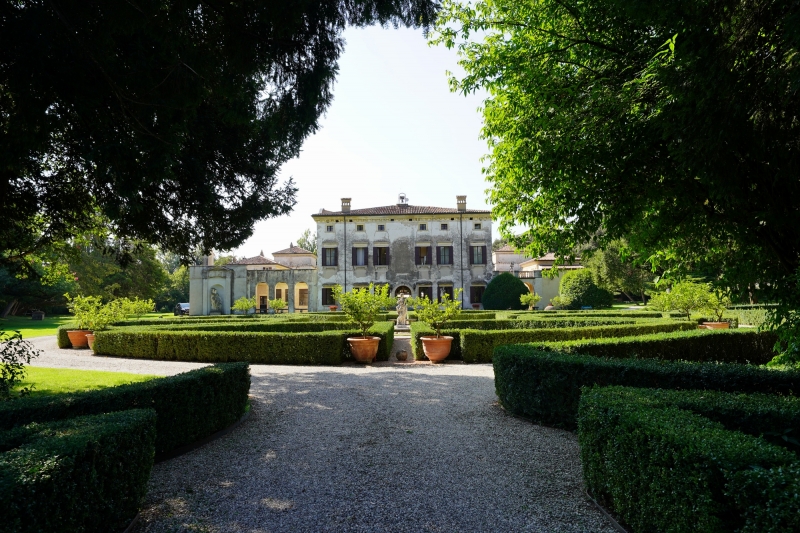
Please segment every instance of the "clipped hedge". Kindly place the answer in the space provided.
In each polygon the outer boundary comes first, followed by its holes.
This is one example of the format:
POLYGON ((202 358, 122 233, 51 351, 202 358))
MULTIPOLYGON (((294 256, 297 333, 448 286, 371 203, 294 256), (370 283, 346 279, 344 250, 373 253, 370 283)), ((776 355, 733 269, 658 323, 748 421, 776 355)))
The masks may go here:
POLYGON ((544 350, 556 351, 566 353, 577 353, 602 357, 659 359, 663 360, 708 361, 747 364, 767 364, 774 356, 773 347, 777 339, 773 333, 742 330, 690 330, 628 337, 585 339, 570 341, 542 343, 539 347, 544 350))
POLYGON ((739 471, 729 477, 728 493, 734 500, 744 522, 741 533, 786 533, 800 531, 800 462, 785 466, 779 466, 768 469, 754 469, 739 471))
POLYGON ((155 449, 157 454, 162 454, 181 446, 194 442, 228 426, 240 418, 245 412, 250 384, 249 367, 245 362, 211 366, 172 376, 103 389, 71 394, 21 398, 11 402, 0 402, 0 430, 13 428, 35 422, 44 422, 72 418, 80 416, 139 408, 152 408, 157 412, 155 449))
MULTIPOLYGON (((660 312, 644 311, 633 310, 629 311, 607 310, 578 310, 570 311, 552 310, 550 311, 528 311, 520 313, 509 313, 507 318, 512 319, 524 319, 527 317, 620 317, 631 318, 650 318, 657 319, 664 318, 664 313, 660 312)), ((676 318, 686 318, 679 314, 676 318)))
POLYGON ((576 416, 582 387, 597 385, 618 385, 646 388, 679 389, 701 389, 734 392, 793 395, 800 391, 800 371, 781 371, 748 365, 702 362, 697 363, 633 359, 611 359, 582 355, 543 351, 532 345, 509 345, 496 348, 493 360, 496 390, 500 402, 509 411, 546 425, 571 429, 576 427, 576 416))
POLYGON ((487 363, 492 362, 494 349, 500 345, 537 342, 560 341, 607 337, 620 337, 679 331, 683 331, 697 328, 692 323, 668 321, 668 322, 652 321, 652 323, 624 324, 605 326, 541 329, 486 331, 460 329, 461 358, 467 363, 487 363))
MULTIPOLYGON (((578 416, 580 453, 587 489, 596 498, 612 510, 635 531, 682 532, 765 531, 756 528, 746 507, 765 503, 757 498, 751 502, 736 501, 741 483, 734 482, 738 474, 746 474, 756 469, 787 468, 797 461, 797 455, 749 435, 727 430, 719 423, 691 412, 674 407, 656 407, 633 401, 630 394, 623 398, 603 389, 592 389, 583 395, 578 416)), ((799 523, 796 515, 783 517, 785 522, 799 523)), ((796 531, 796 529, 772 529, 772 531, 796 531)))
POLYGON ((58 347, 63 349, 72 347, 72 346, 66 331, 75 329, 76 325, 74 324, 66 324, 58 327, 56 333, 57 339, 57 343, 58 347))
POLYGON ((311 322, 305 321, 280 321, 260 320, 234 324, 217 322, 204 324, 191 324, 150 327, 147 331, 196 331, 219 332, 279 332, 292 333, 310 332, 333 331, 354 328, 340 322, 330 321, 311 322))
MULTIPOLYGON (((294 333, 280 332, 203 331, 190 330, 180 331, 128 328, 97 332, 94 349, 97 354, 150 359, 207 362, 245 361, 255 364, 300 364, 315 365, 322 364, 333 365, 340 364, 349 354, 348 337, 359 336, 360 332, 338 329, 327 331, 294 333)), ((378 360, 388 360, 393 345, 394 329, 390 322, 377 323, 369 330, 370 334, 381 337, 378 352, 378 360)))
POLYGON ((29 533, 48 531, 92 533, 122 531, 135 516, 145 495, 154 457, 156 412, 139 409, 46 423, 35 423, 0 433, 0 501, 4 502, 0 532, 29 533))

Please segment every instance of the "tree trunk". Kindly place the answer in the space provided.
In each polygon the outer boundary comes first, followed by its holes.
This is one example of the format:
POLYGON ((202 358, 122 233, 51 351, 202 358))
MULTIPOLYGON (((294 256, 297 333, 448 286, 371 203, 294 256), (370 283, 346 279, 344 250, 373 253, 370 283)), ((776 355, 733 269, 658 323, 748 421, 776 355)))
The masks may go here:
POLYGON ((631 295, 627 292, 625 291, 621 291, 624 296, 631 302, 634 302, 634 300, 631 295))
POLYGON ((12 312, 16 307, 18 303, 17 299, 13 299, 7 304, 2 313, 0 313, 0 318, 6 318, 9 313, 10 313, 14 314, 12 312))

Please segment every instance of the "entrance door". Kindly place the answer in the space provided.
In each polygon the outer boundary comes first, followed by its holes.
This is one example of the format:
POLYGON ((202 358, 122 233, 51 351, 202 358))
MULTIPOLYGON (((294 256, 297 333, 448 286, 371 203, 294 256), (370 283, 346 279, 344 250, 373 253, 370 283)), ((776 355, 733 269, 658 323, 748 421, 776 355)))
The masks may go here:
POLYGON ((267 304, 268 306, 267 300, 267 296, 260 296, 259 299, 259 309, 260 313, 266 313, 267 311, 267 304))

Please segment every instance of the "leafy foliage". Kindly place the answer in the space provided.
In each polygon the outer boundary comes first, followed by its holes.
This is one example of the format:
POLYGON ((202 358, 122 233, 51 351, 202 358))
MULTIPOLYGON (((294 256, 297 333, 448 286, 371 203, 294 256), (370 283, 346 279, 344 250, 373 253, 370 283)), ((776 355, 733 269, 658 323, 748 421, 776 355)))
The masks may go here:
POLYGON ((460 288, 455 291, 452 301, 447 293, 443 294, 439 301, 429 299, 426 295, 416 298, 410 299, 409 304, 415 307, 418 320, 428 325, 435 330, 437 338, 441 337, 441 330, 447 322, 452 320, 460 315, 461 311, 461 303, 459 299, 462 291, 460 288))
POLYGON ((562 276, 560 283, 560 293, 562 306, 572 309, 579 309, 583 307, 599 308, 610 307, 613 301, 613 295, 608 291, 599 287, 594 283, 591 272, 586 269, 580 269, 568 271, 562 276), (569 303, 565 303, 568 299, 569 303))
POLYGON ((599 287, 614 293, 622 293, 632 302, 637 296, 644 302, 647 285, 653 280, 654 275, 650 269, 637 264, 637 259, 628 251, 626 240, 616 240, 607 244, 604 249, 599 249, 592 252, 591 256, 587 258, 585 251, 582 260, 584 266, 591 272, 594 283, 599 287))
POLYGON ((5 162, 0 173, 0 249, 9 251, 0 259, 14 260, 52 242, 65 241, 92 224, 98 211, 107 219, 114 234, 122 238, 139 238, 190 258, 198 245, 205 252, 212 248, 233 249, 251 235, 254 221, 287 213, 295 203, 295 189, 291 180, 281 184, 277 176, 281 165, 298 154, 303 140, 318 128, 318 120, 332 100, 332 89, 344 43, 340 34, 347 25, 389 24, 413 26, 430 24, 437 4, 430 0, 378 0, 302 2, 167 3, 156 1, 51 4, 25 0, 4 7, 0 25, 0 64, 5 65, 0 77, 0 159, 5 162))
POLYGON ((528 310, 533 310, 537 303, 541 300, 541 296, 531 292, 529 292, 520 296, 520 303, 524 306, 526 306, 528 310))
MULTIPOLYGON (((0 401, 11 399, 13 390, 25 377, 26 373, 24 365, 30 364, 31 360, 39 355, 40 351, 35 349, 29 342, 23 340, 19 331, 10 334, 4 331, 0 331, 0 401)), ((30 393, 30 388, 22 388, 17 391, 18 396, 24 396, 30 393)))
POLYGON ((304 249, 309 251, 315 254, 317 253, 317 236, 316 232, 312 234, 310 229, 306 229, 301 236, 297 241, 297 246, 304 249))
POLYGON ((669 268, 675 278, 694 268, 708 268, 719 274, 718 284, 732 288, 736 297, 756 296, 762 300, 784 299, 797 282, 794 275, 800 265, 800 214, 793 199, 800 197, 800 104, 796 94, 800 81, 800 4, 783 1, 702 0, 690 3, 602 0, 592 2, 491 0, 466 1, 446 0, 430 40, 459 50, 464 77, 451 79, 452 90, 470 93, 482 87, 490 94, 483 108, 483 135, 490 147, 485 171, 492 186, 490 197, 502 236, 534 257, 551 252, 564 259, 592 239, 602 248, 619 238, 627 238, 630 250, 654 265, 669 268))
POLYGON ((245 296, 242 296, 234 302, 232 306, 232 310, 237 311, 243 314, 247 314, 255 310, 256 302, 255 296, 249 298, 245 296))
POLYGON ((367 339, 367 332, 375 323, 378 315, 389 297, 389 285, 376 286, 371 283, 368 287, 354 288, 348 292, 344 292, 341 286, 334 287, 333 294, 334 299, 338 302, 342 310, 348 317, 350 321, 356 324, 361 331, 363 337, 367 339))
POLYGON ((489 310, 519 310, 524 309, 523 305, 520 300, 520 297, 530 292, 527 286, 517 277, 505 271, 492 279, 487 286, 481 300, 484 309, 489 310))

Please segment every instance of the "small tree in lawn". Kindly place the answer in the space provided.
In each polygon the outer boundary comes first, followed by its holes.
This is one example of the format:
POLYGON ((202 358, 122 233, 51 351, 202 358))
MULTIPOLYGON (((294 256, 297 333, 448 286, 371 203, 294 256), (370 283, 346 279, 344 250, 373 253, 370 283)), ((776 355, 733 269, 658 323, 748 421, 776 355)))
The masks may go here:
POLYGON ((251 311, 254 311, 256 304, 256 297, 254 296, 250 298, 243 296, 236 300, 233 305, 232 309, 246 315, 251 311))
POLYGON ((350 321, 356 323, 361 331, 363 338, 368 338, 367 332, 374 325, 377 315, 387 302, 389 289, 387 285, 375 287, 372 283, 367 287, 355 288, 345 293, 340 285, 333 288, 333 297, 339 304, 342 311, 346 314, 350 321))
POLYGON ((707 312, 713 316, 715 322, 723 322, 723 315, 726 310, 732 303, 730 298, 725 294, 719 291, 715 291, 707 294, 707 300, 702 310, 707 312))
POLYGON ((436 338, 441 338, 441 330, 446 323, 461 313, 461 303, 459 299, 462 289, 457 289, 454 294, 452 301, 447 294, 443 294, 439 301, 432 301, 425 295, 410 300, 410 304, 414 306, 418 320, 427 324, 436 331, 436 338))
POLYGON ((531 292, 520 296, 520 304, 527 306, 529 311, 533 309, 537 303, 541 300, 541 296, 531 292))
POLYGON ((710 294, 708 285, 687 281, 682 281, 673 286, 668 297, 670 308, 679 311, 687 316, 687 321, 691 316, 691 312, 696 310, 705 309, 708 304, 710 294))

